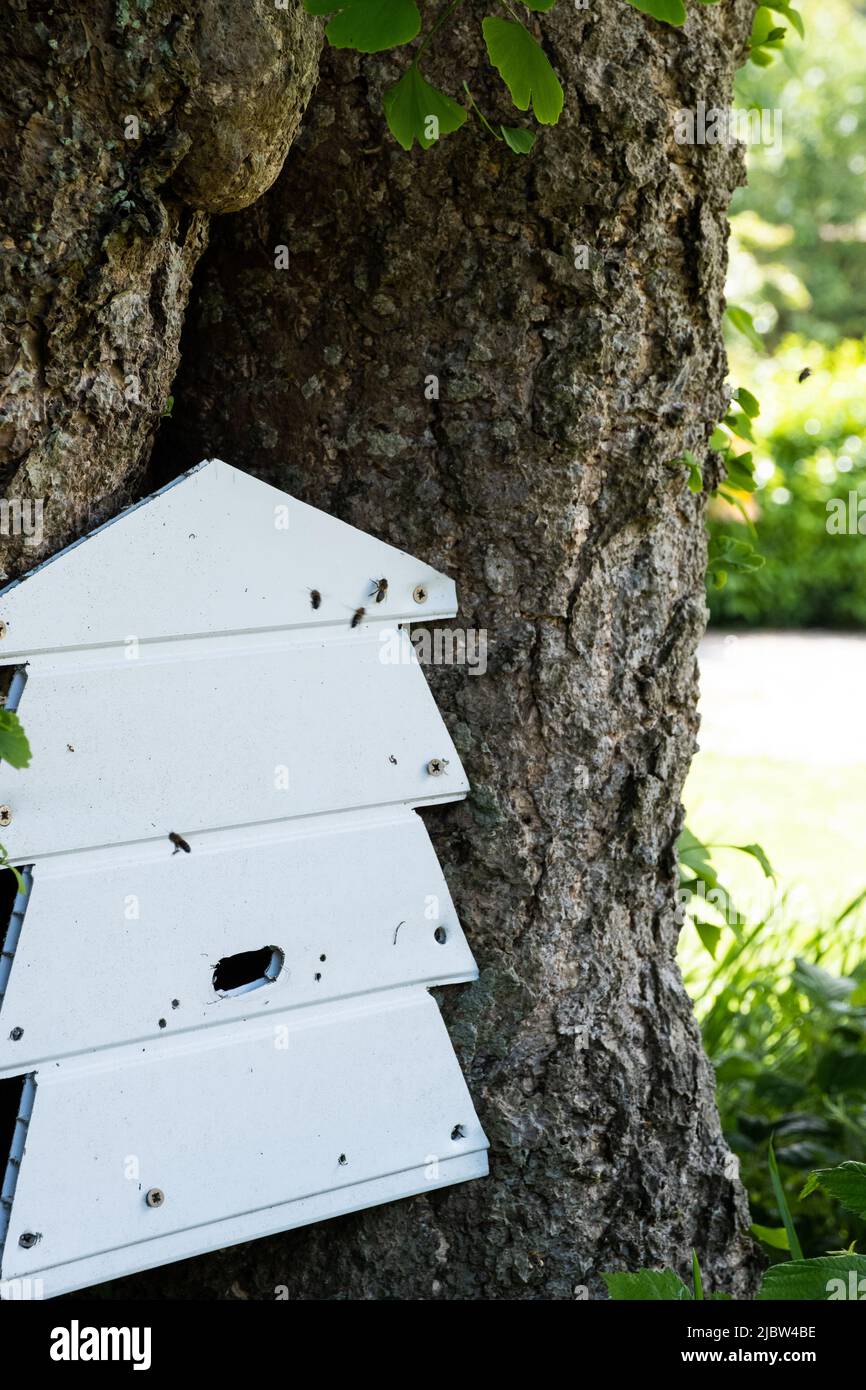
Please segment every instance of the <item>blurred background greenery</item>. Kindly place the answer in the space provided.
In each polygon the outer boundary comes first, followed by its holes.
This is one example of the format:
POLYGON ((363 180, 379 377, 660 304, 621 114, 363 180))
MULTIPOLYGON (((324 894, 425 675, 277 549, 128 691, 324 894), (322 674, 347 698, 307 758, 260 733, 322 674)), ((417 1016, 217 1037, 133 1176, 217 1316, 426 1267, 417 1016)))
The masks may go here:
POLYGON ((715 930, 683 929, 680 959, 717 1072, 723 1125, 750 1194, 752 1214, 769 1259, 787 1258, 782 1221, 769 1179, 767 1144, 773 1134, 783 1180, 806 1256, 866 1243, 866 1226, 817 1194, 798 1200, 809 1170, 851 1158, 866 1162, 866 897, 866 729, 859 709, 866 693, 866 535, 856 533, 857 500, 866 493, 866 8, 852 0, 824 0, 820 8, 804 5, 805 40, 789 29, 770 66, 748 62, 737 79, 737 106, 782 112, 782 138, 777 148, 749 147, 749 184, 733 200, 728 303, 749 310, 765 344, 763 353, 733 329, 729 343, 730 381, 757 396, 761 413, 754 421, 757 491, 740 498, 756 534, 737 511, 716 499, 711 505, 711 534, 752 540, 767 562, 754 573, 731 573, 723 589, 707 588, 712 627, 702 655, 702 742, 684 793, 689 828, 707 845, 762 845, 777 874, 769 880, 755 857, 726 847, 710 853, 740 916, 702 903, 698 916, 715 930), (827 504, 834 498, 853 508, 854 534, 829 532, 827 504))

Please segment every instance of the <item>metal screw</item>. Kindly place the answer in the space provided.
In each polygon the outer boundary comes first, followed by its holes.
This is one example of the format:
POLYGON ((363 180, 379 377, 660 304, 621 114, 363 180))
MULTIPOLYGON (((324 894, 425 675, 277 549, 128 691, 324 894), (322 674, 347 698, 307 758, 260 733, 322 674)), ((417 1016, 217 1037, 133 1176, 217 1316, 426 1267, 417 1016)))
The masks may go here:
POLYGON ((435 757, 428 761, 427 765, 427 771, 430 776, 438 776, 444 774, 449 764, 448 760, 440 757, 435 757))
POLYGON ((145 1201, 148 1207, 153 1208, 161 1207, 165 1201, 165 1196, 162 1190, 157 1188, 153 1188, 146 1192, 145 1201))
POLYGON ((465 1137, 465 1131, 462 1124, 457 1124, 452 1128, 451 1137, 452 1141, 457 1141, 465 1137))
POLYGON ((447 930, 442 926, 438 926, 434 932, 434 938, 438 944, 445 944, 447 940, 447 930))
POLYGON ((29 1249, 35 1246, 41 1238, 41 1233, 29 1232, 22 1233, 19 1237, 19 1246, 25 1249, 29 1249))
POLYGON ((7 625, 4 621, 0 620, 0 641, 7 635, 7 625))
POLYGON ((0 827, 7 827, 11 824, 12 818, 11 808, 7 805, 0 805, 0 827))
POLYGON ((10 1032, 9 1036, 11 1041, 19 1041, 23 1036, 23 1028, 19 1026, 15 1026, 10 1032))
POLYGON ((420 604, 426 602, 428 597, 428 590, 425 584, 418 584, 413 591, 413 597, 416 603, 420 604))

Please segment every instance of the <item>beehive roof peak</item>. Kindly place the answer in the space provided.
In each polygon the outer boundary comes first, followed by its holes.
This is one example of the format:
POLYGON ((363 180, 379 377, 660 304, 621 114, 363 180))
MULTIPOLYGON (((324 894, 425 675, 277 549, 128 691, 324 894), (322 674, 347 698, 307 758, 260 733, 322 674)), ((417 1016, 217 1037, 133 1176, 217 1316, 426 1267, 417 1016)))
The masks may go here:
POLYGON ((0 591, 0 619, 7 625, 1 659, 43 651, 123 643, 133 637, 140 641, 297 628, 348 626, 359 608, 365 608, 365 620, 389 623, 453 616, 457 606, 453 581, 421 561, 220 460, 206 460, 153 495, 132 506, 0 591), (383 599, 377 603, 372 584, 383 577, 389 582, 383 599))

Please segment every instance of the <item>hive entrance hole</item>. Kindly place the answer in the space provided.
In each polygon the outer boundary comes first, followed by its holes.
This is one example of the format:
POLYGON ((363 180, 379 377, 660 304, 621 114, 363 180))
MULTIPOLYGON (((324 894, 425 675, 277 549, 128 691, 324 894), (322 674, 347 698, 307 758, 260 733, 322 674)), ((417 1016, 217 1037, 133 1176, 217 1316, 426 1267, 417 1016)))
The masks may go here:
POLYGON ((279 948, 269 945, 256 950, 243 952, 224 957, 218 962, 213 971, 213 988, 219 995, 226 996, 242 994, 274 982, 283 968, 284 954, 279 948))

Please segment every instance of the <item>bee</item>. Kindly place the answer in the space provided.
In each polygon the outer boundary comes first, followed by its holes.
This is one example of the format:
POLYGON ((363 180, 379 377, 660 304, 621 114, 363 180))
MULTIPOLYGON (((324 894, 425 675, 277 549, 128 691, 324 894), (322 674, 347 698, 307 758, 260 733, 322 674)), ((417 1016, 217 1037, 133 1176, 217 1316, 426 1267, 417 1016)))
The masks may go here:
POLYGON ((388 581, 385 577, 378 579, 371 579, 371 582, 374 586, 370 594, 371 598, 374 594, 376 603, 380 603, 387 597, 388 585, 388 581))
POLYGON ((321 593, 316 589, 312 589, 309 591, 310 595, 311 606, 314 610, 318 610, 321 604, 321 593))
POLYGON ((808 379, 813 374, 811 367, 804 367, 798 375, 798 382, 801 383, 808 379))
POLYGON ((389 754, 389 762, 393 765, 397 765, 397 760, 393 754, 389 754))
POLYGON ((358 626, 365 615, 366 611, 365 607, 360 607, 355 610, 350 625, 352 629, 358 626))
POLYGON ((168 837, 171 843, 175 846, 173 855, 182 850, 187 853, 191 853, 191 847, 183 837, 175 832, 171 832, 168 837))

